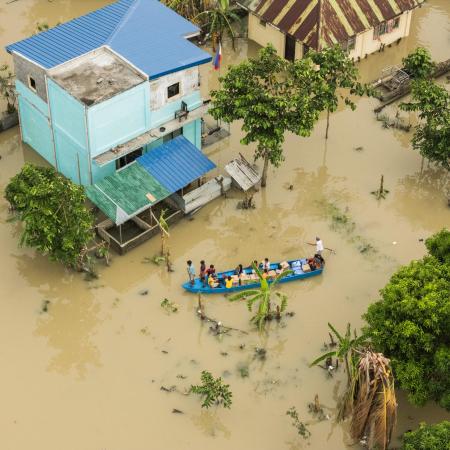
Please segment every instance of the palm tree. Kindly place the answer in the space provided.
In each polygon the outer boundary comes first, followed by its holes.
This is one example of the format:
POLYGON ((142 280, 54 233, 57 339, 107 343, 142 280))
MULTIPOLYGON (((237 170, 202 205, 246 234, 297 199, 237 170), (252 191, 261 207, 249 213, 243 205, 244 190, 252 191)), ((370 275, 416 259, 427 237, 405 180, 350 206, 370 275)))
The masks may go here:
POLYGON ((350 323, 347 324, 345 335, 343 336, 338 332, 332 324, 328 323, 328 326, 337 339, 337 346, 335 350, 325 353, 310 364, 310 367, 316 365, 330 357, 337 357, 340 361, 344 360, 346 368, 348 383, 349 386, 352 381, 352 375, 355 364, 355 353, 367 340, 367 336, 364 334, 358 337, 355 329, 353 336, 352 336, 350 323))
POLYGON ((252 267, 259 278, 261 283, 260 288, 245 290, 234 295, 229 298, 230 301, 235 301, 243 299, 247 299, 247 304, 249 311, 252 311, 253 305, 256 301, 260 301, 258 307, 256 314, 252 317, 250 321, 258 326, 259 330, 263 328, 266 320, 272 316, 271 301, 273 295, 276 295, 280 301, 280 305, 276 305, 276 315, 279 317, 282 312, 287 308, 287 296, 278 292, 274 292, 275 287, 281 279, 293 273, 291 270, 286 270, 277 275, 273 282, 270 283, 263 277, 261 272, 255 264, 253 263, 252 267))
POLYGON ((161 0, 164 4, 175 11, 182 16, 189 20, 193 21, 198 14, 206 10, 209 5, 211 0, 161 0))
POLYGON ((351 415, 350 431, 353 438, 365 441, 369 449, 387 450, 396 422, 397 412, 397 406, 394 383, 390 362, 383 354, 373 352, 369 347, 361 351, 357 351, 358 359, 352 381, 344 395, 337 420, 343 420, 347 415, 351 415))
POLYGON ((236 12, 238 7, 235 5, 230 5, 230 0, 216 0, 211 8, 199 13, 194 19, 204 21, 203 28, 209 32, 211 36, 213 51, 216 51, 216 46, 217 42, 222 42, 223 35, 226 33, 231 37, 233 49, 235 51, 235 34, 232 26, 233 22, 238 22, 240 19, 236 12))

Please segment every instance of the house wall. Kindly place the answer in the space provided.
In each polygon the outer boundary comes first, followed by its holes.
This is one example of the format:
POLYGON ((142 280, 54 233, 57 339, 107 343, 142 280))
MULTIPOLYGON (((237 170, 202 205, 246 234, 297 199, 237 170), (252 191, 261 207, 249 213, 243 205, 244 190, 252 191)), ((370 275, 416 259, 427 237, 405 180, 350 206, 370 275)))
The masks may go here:
POLYGON ((20 81, 16 79, 16 88, 18 95, 18 100, 20 119, 21 132, 23 141, 29 145, 34 149, 47 161, 53 166, 56 166, 55 155, 49 117, 48 105, 39 97, 25 85, 20 81))
MULTIPOLYGON (((46 71, 41 67, 26 59, 17 53, 12 54, 16 79, 23 83, 25 86, 29 87, 29 75, 35 80, 36 84, 36 92, 37 96, 41 98, 45 102, 47 102, 46 84, 45 79, 46 71)), ((31 93, 34 91, 30 89, 31 93)))
MULTIPOLYGON (((253 14, 249 13, 248 20, 248 38, 254 41, 260 45, 264 47, 269 43, 271 43, 277 51, 280 56, 284 57, 285 43, 285 35, 280 31, 268 23, 261 25, 259 18, 253 14)), ((296 51, 297 54, 297 48, 296 51)))
POLYGON ((89 141, 91 154, 92 158, 102 153, 141 134, 150 129, 150 119, 149 98, 150 94, 149 83, 145 82, 137 86, 116 96, 98 104, 92 106, 87 109, 87 117, 89 133, 89 141))
POLYGON ((155 128, 168 121, 174 119, 175 112, 181 108, 181 102, 183 101, 188 104, 188 109, 194 109, 202 104, 202 99, 199 84, 199 68, 196 67, 181 71, 161 77, 155 80, 150 81, 150 128, 155 128), (180 91, 178 95, 168 98, 167 88, 176 83, 180 83, 180 91))
POLYGON ((47 79, 49 102, 58 170, 68 178, 76 183, 86 185, 90 184, 91 179, 90 172, 90 162, 85 121, 85 106, 73 97, 52 80, 47 79))
POLYGON ((398 28, 389 33, 380 36, 379 39, 374 39, 374 29, 372 28, 356 36, 355 47, 349 54, 350 58, 357 59, 358 57, 362 59, 367 55, 375 52, 379 50, 381 44, 388 45, 393 43, 399 39, 409 35, 410 24, 413 11, 411 10, 405 12, 399 16, 400 19, 398 28))

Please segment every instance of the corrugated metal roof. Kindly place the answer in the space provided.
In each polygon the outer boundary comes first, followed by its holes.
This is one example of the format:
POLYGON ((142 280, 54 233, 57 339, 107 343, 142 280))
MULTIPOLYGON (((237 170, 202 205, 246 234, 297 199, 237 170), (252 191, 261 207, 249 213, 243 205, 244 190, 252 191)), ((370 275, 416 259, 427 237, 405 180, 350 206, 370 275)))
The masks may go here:
POLYGON ((183 136, 178 136, 165 144, 157 147, 137 159, 138 162, 147 170, 164 186, 173 193, 177 191, 211 170, 216 167, 214 163, 207 158, 200 150, 183 136))
POLYGON ((92 186, 86 187, 86 194, 90 200, 94 203, 110 218, 118 225, 125 222, 143 210, 169 196, 172 193, 163 186, 146 170, 139 163, 133 163, 109 176, 92 186), (151 201, 147 195, 150 194, 155 200, 151 201))
POLYGON ((110 218, 118 225, 122 224, 140 212, 166 198, 170 195, 206 173, 216 167, 201 151, 181 135, 165 144, 157 147, 139 158, 133 163, 105 178, 96 184, 85 188, 86 194, 91 201, 95 204, 110 218))
POLYGON ((315 49, 319 49, 338 43, 343 43, 353 36, 361 32, 374 27, 380 23, 394 18, 403 12, 416 7, 425 0, 239 0, 238 3, 245 8, 253 12, 262 19, 278 27, 282 32, 292 35, 298 40, 315 49), (320 46, 318 34, 319 27, 320 29, 320 46))
POLYGON ((120 0, 113 4, 6 47, 8 52, 17 52, 47 69, 52 68, 104 45, 108 45, 115 51, 152 78, 211 61, 210 55, 188 41, 185 37, 199 32, 197 27, 156 0, 120 0))

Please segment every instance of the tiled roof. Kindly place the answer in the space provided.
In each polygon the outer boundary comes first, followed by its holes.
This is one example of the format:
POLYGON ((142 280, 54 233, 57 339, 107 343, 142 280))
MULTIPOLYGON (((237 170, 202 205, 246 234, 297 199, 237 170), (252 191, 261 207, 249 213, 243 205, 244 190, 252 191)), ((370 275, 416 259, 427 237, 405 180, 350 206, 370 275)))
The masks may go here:
POLYGON ((282 32, 292 35, 298 40, 315 49, 323 48, 338 43, 345 42, 348 38, 397 16, 403 12, 416 7, 425 0, 238 0, 239 4, 257 15, 263 20, 277 26, 282 32), (320 27, 320 46, 318 33, 320 27))
POLYGON ((115 3, 8 46, 7 52, 17 52, 47 69, 54 67, 102 46, 107 45, 151 78, 155 78, 162 75, 210 61, 210 55, 188 41, 185 37, 198 33, 197 27, 156 0, 120 0, 115 3))

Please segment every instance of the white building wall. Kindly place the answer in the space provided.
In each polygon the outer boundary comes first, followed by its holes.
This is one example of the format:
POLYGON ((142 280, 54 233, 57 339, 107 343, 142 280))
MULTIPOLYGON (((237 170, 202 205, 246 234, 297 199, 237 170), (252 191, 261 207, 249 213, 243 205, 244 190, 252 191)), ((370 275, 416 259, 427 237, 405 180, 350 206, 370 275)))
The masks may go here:
POLYGON ((409 32, 412 14, 412 10, 404 12, 400 17, 399 27, 392 31, 392 32, 381 35, 378 39, 374 39, 374 30, 373 28, 361 33, 356 36, 355 47, 350 53, 349 56, 354 59, 363 58, 367 55, 375 52, 379 50, 382 44, 387 45, 391 44, 401 38, 408 36, 409 32))

